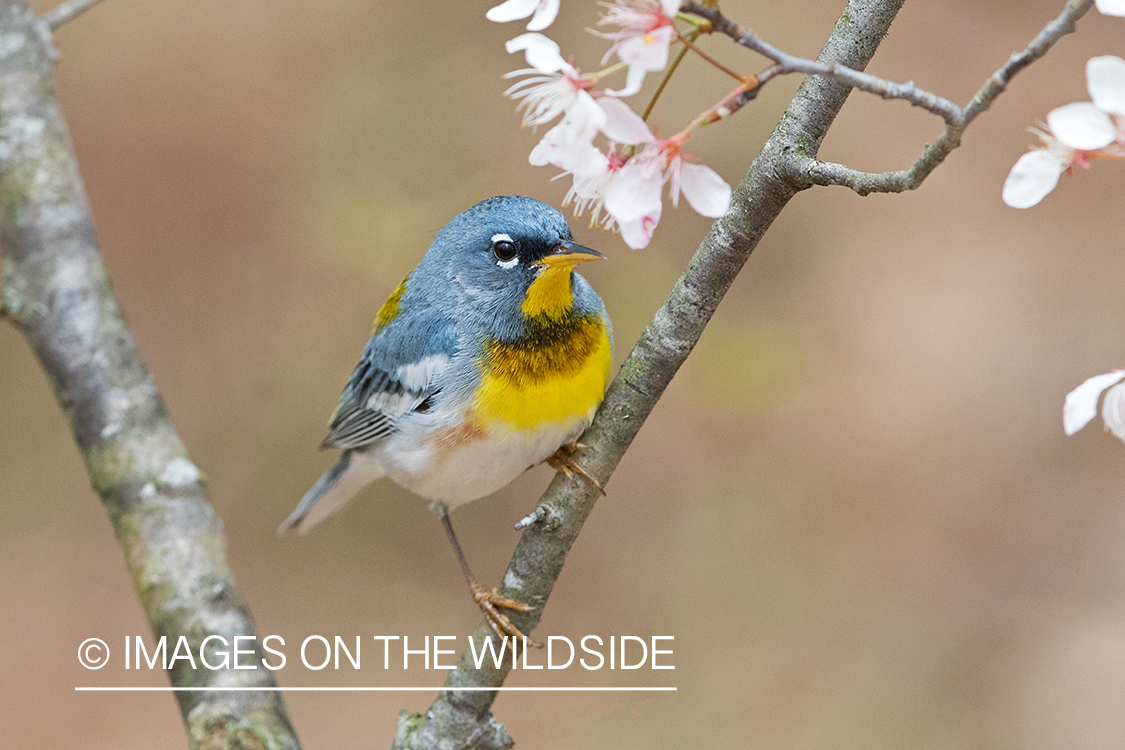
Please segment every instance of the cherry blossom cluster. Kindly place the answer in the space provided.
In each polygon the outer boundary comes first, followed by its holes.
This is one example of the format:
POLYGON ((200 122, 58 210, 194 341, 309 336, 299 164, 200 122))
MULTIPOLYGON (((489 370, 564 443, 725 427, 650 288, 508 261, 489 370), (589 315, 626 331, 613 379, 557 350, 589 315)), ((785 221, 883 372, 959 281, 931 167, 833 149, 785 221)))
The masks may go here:
MULTIPOLYGON (((716 172, 685 155, 682 149, 697 127, 721 118, 732 108, 726 99, 694 119, 684 129, 665 139, 655 135, 643 118, 622 100, 639 92, 647 74, 667 70, 673 41, 690 44, 675 28, 680 0, 612 0, 598 24, 607 31, 594 32, 613 43, 602 64, 614 57, 619 61, 600 71, 585 74, 562 56, 558 44, 541 33, 557 16, 560 0, 507 0, 486 13, 488 20, 504 22, 531 17, 525 33, 506 42, 508 53, 524 53, 528 66, 506 76, 520 79, 504 93, 517 102, 525 126, 538 127, 554 123, 531 152, 529 160, 534 166, 552 165, 573 179, 563 205, 573 205, 576 217, 589 213, 591 224, 619 232, 626 244, 635 249, 647 247, 661 216, 665 186, 674 207, 681 193, 694 210, 707 217, 724 215, 731 201, 732 189, 716 172), (625 71, 624 85, 618 89, 598 88, 604 78, 625 71), (600 147, 594 144, 600 136, 606 143, 600 147)), ((736 93, 746 91, 745 83, 736 93)))
MULTIPOLYGON (((1076 165, 1088 170, 1092 158, 1125 159, 1125 60, 1112 55, 1091 58, 1086 65, 1087 86, 1091 101, 1070 104, 1054 109, 1048 114, 1046 124, 1032 130, 1041 140, 1040 146, 1020 157, 1012 169, 1004 185, 1002 196, 1005 203, 1015 208, 1028 208, 1037 204, 1055 188, 1062 173, 1070 174, 1076 165)), ((1117 0, 1121 13, 1125 16, 1125 0, 1117 0)), ((1110 0, 1102 0, 1106 6, 1111 5, 1110 0)))

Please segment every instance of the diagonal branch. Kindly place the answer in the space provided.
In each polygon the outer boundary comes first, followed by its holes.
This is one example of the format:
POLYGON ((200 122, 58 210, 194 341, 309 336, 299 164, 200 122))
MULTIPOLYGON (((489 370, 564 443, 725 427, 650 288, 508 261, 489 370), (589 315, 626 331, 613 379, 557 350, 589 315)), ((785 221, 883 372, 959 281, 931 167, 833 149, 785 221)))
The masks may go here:
MULTIPOLYGON (((168 636, 167 652, 172 654, 182 636, 197 655, 205 638, 218 634, 231 646, 235 636, 254 636, 252 615, 235 582, 225 553, 221 522, 206 499, 204 482, 170 421, 162 399, 117 306, 99 249, 66 125, 56 100, 49 41, 40 34, 41 24, 24 0, 0 0, 0 29, 4 40, 0 61, 0 316, 7 317, 26 337, 48 375, 120 543, 141 604, 156 637, 168 636)), ((300 748, 278 692, 201 692, 176 692, 191 748, 300 748)), ((193 671, 181 659, 168 673, 176 687, 277 687, 271 673, 264 668, 193 671)), ((210 646, 206 656, 215 665, 222 661, 210 646)), ((260 663, 261 650, 255 645, 253 663, 260 663)))
POLYGON ((901 192, 918 188, 928 175, 960 144, 963 133, 978 115, 987 110, 999 95, 1004 92, 1014 76, 1032 63, 1044 56, 1060 38, 1074 31, 1076 21, 1087 13, 1095 0, 1069 0, 1059 17, 1049 23, 1023 51, 1012 55, 1004 65, 989 77, 966 106, 960 107, 941 97, 916 87, 911 81, 901 85, 854 70, 835 61, 810 61, 784 53, 724 16, 718 8, 687 1, 682 10, 709 20, 713 29, 730 37, 738 43, 767 57, 776 64, 771 68, 775 75, 794 72, 832 77, 863 91, 878 95, 885 99, 902 99, 942 117, 946 124, 944 131, 909 169, 867 173, 839 164, 821 161, 808 154, 797 155, 786 166, 790 178, 804 185, 843 185, 862 195, 878 192, 901 192))
MULTIPOLYGON (((717 306, 767 229, 791 198, 805 186, 786 179, 784 166, 795 149, 815 154, 852 87, 839 80, 814 76, 805 80, 767 144, 737 188, 728 214, 716 221, 662 307, 657 312, 615 378, 592 426, 580 440, 591 447, 580 457, 584 466, 603 483, 607 481, 663 392, 700 337, 717 306)), ((568 553, 598 497, 597 491, 580 482, 556 477, 540 501, 537 521, 523 532, 504 579, 501 595, 539 605, 533 612, 513 613, 512 620, 525 633, 535 628, 568 553)), ((406 749, 511 747, 511 736, 489 713, 496 692, 441 692, 425 714, 401 714, 393 748, 406 749)), ((852 0, 819 57, 862 70, 873 55, 904 0, 852 0)), ((444 684, 448 687, 499 687, 505 680, 509 668, 474 668, 470 653, 465 651, 444 684)), ((473 635, 479 644, 490 631, 484 625, 473 635)))
POLYGON ((53 31, 88 11, 104 0, 68 0, 42 16, 42 20, 48 24, 49 28, 53 31))

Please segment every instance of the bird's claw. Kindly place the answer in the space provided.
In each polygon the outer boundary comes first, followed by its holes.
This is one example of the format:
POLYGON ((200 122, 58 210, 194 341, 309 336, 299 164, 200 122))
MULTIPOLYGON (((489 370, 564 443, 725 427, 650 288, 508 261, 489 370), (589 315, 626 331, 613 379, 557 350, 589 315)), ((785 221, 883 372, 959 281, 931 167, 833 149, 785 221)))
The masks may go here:
POLYGON ((544 461, 556 471, 561 471, 569 479, 573 479, 576 474, 581 476, 587 483, 598 490, 603 496, 607 494, 600 482, 586 471, 573 455, 577 451, 589 446, 579 443, 570 443, 562 446, 553 454, 544 461))
MULTIPOLYGON (((518 641, 523 641, 526 637, 499 608, 509 609, 524 612, 534 610, 535 606, 523 603, 501 596, 496 588, 488 589, 478 583, 472 583, 471 588, 472 598, 484 615, 491 629, 499 638, 503 639, 509 636, 518 641)), ((527 638, 525 642, 537 648, 542 648, 543 644, 527 638)))

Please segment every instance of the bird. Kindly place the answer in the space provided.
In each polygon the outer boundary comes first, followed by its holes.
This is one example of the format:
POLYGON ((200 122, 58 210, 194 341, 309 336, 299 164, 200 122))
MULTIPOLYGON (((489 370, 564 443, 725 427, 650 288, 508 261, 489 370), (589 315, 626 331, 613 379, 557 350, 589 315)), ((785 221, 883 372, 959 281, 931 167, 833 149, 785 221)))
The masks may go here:
POLYGON ((571 479, 587 481, 604 494, 604 490, 573 455, 584 446, 575 442, 591 422, 605 394, 612 363, 612 325, 601 298, 574 267, 606 256, 575 242, 565 218, 555 208, 523 196, 499 196, 482 201, 452 219, 437 235, 422 259, 390 295, 376 315, 371 336, 338 401, 321 448, 342 450, 338 460, 305 494, 278 530, 304 533, 336 513, 369 485, 384 476, 424 499, 439 516, 474 600, 497 637, 524 637, 503 610, 528 611, 535 607, 505 597, 479 583, 472 573, 450 522, 450 510, 495 492, 535 465, 545 462, 571 479))

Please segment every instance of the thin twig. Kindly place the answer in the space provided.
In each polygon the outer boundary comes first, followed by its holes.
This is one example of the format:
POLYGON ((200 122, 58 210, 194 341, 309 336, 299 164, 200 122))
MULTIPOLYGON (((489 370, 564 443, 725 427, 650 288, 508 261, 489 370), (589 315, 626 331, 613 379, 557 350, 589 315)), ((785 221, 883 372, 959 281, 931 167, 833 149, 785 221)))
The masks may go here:
POLYGON ((799 73, 809 75, 819 74, 836 78, 860 90, 877 95, 885 99, 900 99, 938 115, 949 122, 958 116, 960 108, 948 100, 917 87, 912 82, 900 83, 891 82, 853 69, 833 61, 829 62, 805 59, 786 53, 764 41, 750 29, 745 29, 723 15, 717 7, 708 7, 695 2, 686 2, 681 7, 682 11, 700 16, 711 22, 713 30, 731 37, 739 44, 768 58, 779 66, 778 74, 799 73))
POLYGON ((83 14, 104 0, 68 0, 50 11, 43 14, 42 18, 49 26, 53 32, 71 20, 83 14))
MULTIPOLYGON (((689 48, 685 43, 680 49, 675 57, 662 77, 646 108, 641 116, 642 121, 647 121, 655 105, 668 83, 671 77, 685 56, 689 48)), ((688 33, 698 36, 698 30, 688 33)))
POLYGON ((1093 6, 1093 0, 1070 0, 1058 18, 1048 24, 1022 52, 1012 55, 1004 65, 988 78, 969 103, 961 111, 956 123, 948 123, 944 131, 923 153, 910 169, 871 173, 863 172, 843 165, 796 156, 791 173, 795 178, 811 184, 824 185, 843 185, 862 195, 878 192, 901 192, 918 188, 929 174, 960 144, 963 133, 974 119, 989 108, 995 99, 1005 90, 1014 76, 1043 55, 1063 36, 1074 31, 1076 22, 1093 6))
POLYGON ((716 60, 693 43, 693 40, 688 39, 677 31, 676 36, 687 48, 694 52, 707 62, 725 74, 737 80, 742 80, 744 77, 716 60))
POLYGON ((715 30, 776 62, 780 69, 778 74, 795 72, 828 76, 845 82, 859 89, 889 99, 903 99, 942 117, 946 124, 945 129, 909 169, 869 173, 839 164, 821 161, 806 154, 795 154, 785 166, 786 174, 801 186, 820 185, 843 185, 862 195, 878 192, 901 192, 918 188, 929 174, 960 144, 962 135, 972 121, 987 109, 1007 87, 1014 76, 1044 55, 1061 37, 1074 31, 1076 21, 1088 12, 1095 0, 1070 0, 1058 18, 1049 23, 1023 51, 1012 55, 1004 65, 989 77, 966 106, 960 107, 941 97, 916 87, 911 81, 900 85, 833 63, 826 64, 794 57, 778 50, 728 19, 717 9, 690 2, 683 4, 683 10, 710 20, 715 30))

